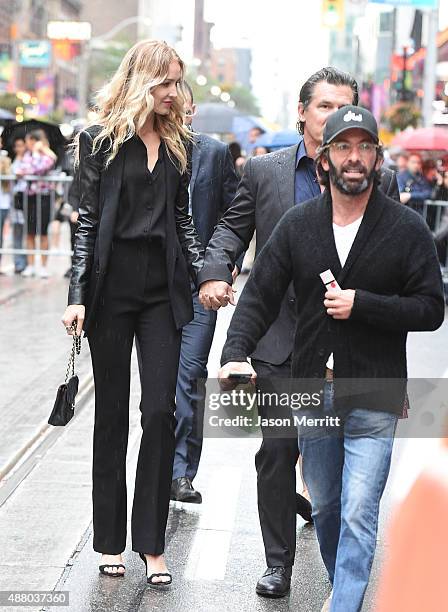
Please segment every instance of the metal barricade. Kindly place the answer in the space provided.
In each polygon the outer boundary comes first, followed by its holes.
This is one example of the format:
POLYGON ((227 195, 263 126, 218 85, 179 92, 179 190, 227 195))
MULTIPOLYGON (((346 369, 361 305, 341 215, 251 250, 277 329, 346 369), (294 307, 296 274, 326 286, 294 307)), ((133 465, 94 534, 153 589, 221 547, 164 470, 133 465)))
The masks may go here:
POLYGON ((444 279, 448 280, 448 247, 446 246, 448 243, 448 201, 440 200, 425 200, 423 207, 422 215, 436 238, 439 237, 438 244, 439 256, 444 250, 444 256, 441 262, 444 279), (443 246, 443 242, 444 240, 445 246, 443 246))
POLYGON ((70 248, 51 249, 47 243, 48 229, 51 223, 56 219, 61 221, 70 216, 71 208, 68 204, 68 191, 73 178, 62 173, 53 173, 46 175, 28 175, 19 177, 14 175, 0 175, 0 186, 3 205, 9 196, 9 206, 8 217, 11 229, 9 244, 3 239, 0 243, 0 255, 26 256, 31 255, 40 257, 44 255, 71 256, 72 252, 70 248))

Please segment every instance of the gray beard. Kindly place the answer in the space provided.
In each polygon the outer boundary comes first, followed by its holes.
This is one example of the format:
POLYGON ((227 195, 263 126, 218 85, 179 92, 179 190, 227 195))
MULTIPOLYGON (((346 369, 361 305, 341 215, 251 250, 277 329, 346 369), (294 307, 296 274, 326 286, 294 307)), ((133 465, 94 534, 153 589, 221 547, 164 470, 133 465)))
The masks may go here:
POLYGON ((373 182, 376 172, 375 168, 365 177, 363 181, 357 184, 351 183, 347 183, 342 176, 338 174, 336 169, 330 159, 328 159, 329 167, 329 175, 331 183, 343 194, 348 195, 356 195, 365 192, 373 182))

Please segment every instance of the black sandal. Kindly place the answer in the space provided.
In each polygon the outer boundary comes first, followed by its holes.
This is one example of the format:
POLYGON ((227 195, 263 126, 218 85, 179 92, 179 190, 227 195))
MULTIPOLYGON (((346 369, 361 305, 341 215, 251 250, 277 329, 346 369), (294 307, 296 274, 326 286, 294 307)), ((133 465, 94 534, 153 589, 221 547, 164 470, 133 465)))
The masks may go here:
POLYGON ((169 572, 153 573, 148 578, 147 573, 147 561, 145 555, 139 552, 140 559, 141 558, 145 565, 145 574, 147 577, 147 583, 150 588, 162 590, 167 590, 170 586, 172 582, 172 576, 169 572), (158 581, 154 582, 153 578, 158 577, 167 577, 170 579, 166 581, 158 581))
POLYGON ((99 566, 99 572, 104 575, 111 577, 122 577, 124 576, 124 572, 112 571, 105 571, 105 568, 115 568, 117 571, 120 567, 121 568, 125 569, 125 566, 122 564, 105 564, 99 566))

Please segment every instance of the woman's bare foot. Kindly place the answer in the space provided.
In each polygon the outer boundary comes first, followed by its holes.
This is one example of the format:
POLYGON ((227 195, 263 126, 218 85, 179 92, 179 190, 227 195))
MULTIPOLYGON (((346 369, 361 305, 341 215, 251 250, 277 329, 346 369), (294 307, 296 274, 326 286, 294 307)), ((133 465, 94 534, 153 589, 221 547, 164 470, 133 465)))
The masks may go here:
POLYGON ((103 571, 107 574, 125 574, 125 568, 121 567, 117 568, 112 566, 119 564, 123 564, 122 554, 115 555, 103 554, 102 553, 100 565, 104 565, 103 571))
MULTIPOLYGON (((147 562, 147 578, 152 574, 161 573, 169 573, 165 561, 163 554, 158 556, 146 554, 145 555, 147 562)), ((153 583, 163 583, 170 582, 171 578, 168 576, 155 576, 152 580, 153 583)))

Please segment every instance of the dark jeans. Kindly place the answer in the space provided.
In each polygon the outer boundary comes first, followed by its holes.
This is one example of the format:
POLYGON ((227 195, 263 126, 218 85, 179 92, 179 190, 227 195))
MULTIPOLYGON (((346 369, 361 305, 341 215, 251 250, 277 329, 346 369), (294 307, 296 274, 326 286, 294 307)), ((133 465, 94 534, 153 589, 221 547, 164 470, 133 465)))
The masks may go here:
POLYGON ((165 255, 162 246, 141 241, 118 241, 114 243, 100 308, 88 335, 91 351, 95 384, 95 418, 93 464, 93 505, 94 549, 99 552, 117 554, 124 550, 126 541, 126 460, 129 420, 130 364, 134 336, 138 344, 141 361, 141 417, 142 435, 137 467, 132 515, 132 547, 134 551, 156 555, 164 552, 166 524, 168 513, 174 451, 175 407, 175 390, 180 349, 181 333, 175 326, 168 294, 165 255))
MULTIPOLYGON (((24 223, 13 223, 13 249, 20 249, 24 248, 23 240, 24 236, 24 223)), ((14 267, 16 272, 21 272, 26 268, 27 264, 27 256, 24 254, 15 254, 14 257, 14 267)))
MULTIPOLYGON (((277 432, 271 428, 262 428, 263 441, 255 459, 257 474, 258 507, 260 523, 265 548, 266 562, 269 567, 278 566, 288 567, 293 565, 296 545, 296 465, 299 455, 297 433, 297 429, 293 426, 286 437, 279 437, 277 432)), ((291 378, 291 363, 290 359, 279 366, 253 359, 252 364, 259 378, 257 385, 261 393, 273 393, 279 391, 276 380, 291 378)), ((260 411, 261 417, 279 417, 278 409, 270 410, 266 406, 260 411)))
POLYGON ((176 444, 173 473, 173 479, 185 476, 193 480, 197 472, 201 454, 203 438, 203 418, 204 414, 207 372, 207 363, 215 329, 217 312, 207 310, 200 304, 197 291, 193 291, 194 319, 183 328, 178 377, 176 391, 176 444))
MULTIPOLYGON (((0 248, 4 247, 3 246, 3 233, 5 222, 7 218, 9 213, 9 209, 0 209, 0 248)), ((0 254, 0 262, 1 260, 1 252, 0 254)))

